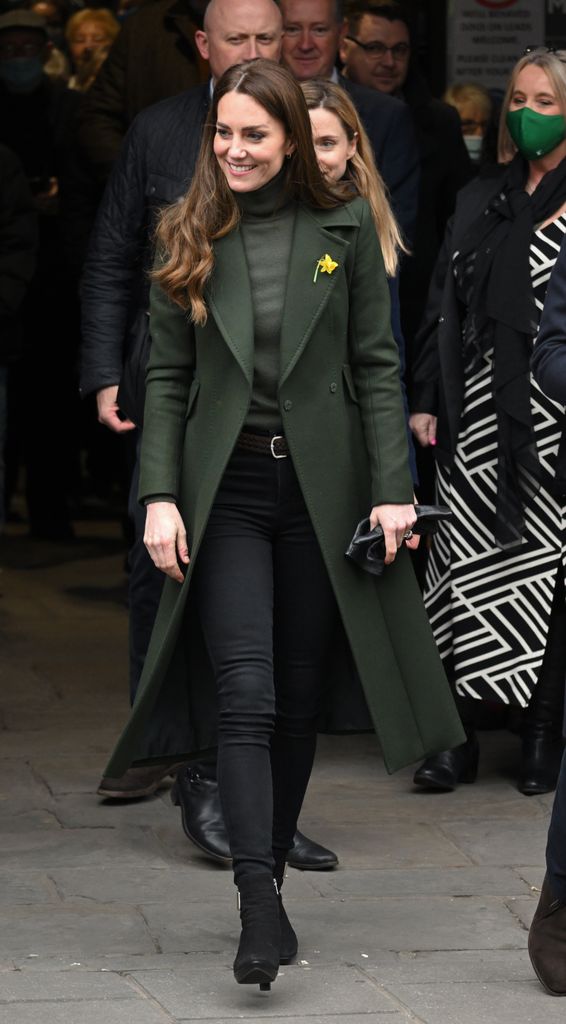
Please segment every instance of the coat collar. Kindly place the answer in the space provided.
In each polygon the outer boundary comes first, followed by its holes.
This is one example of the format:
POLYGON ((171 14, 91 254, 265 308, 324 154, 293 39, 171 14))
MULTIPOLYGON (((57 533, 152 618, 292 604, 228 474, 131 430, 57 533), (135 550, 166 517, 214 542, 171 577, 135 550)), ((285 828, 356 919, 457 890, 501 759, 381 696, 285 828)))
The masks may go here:
MULTIPOLYGON (((286 379, 300 357, 340 275, 346 271, 344 266, 349 243, 333 230, 344 227, 354 228, 358 223, 357 215, 349 204, 329 210, 315 210, 298 205, 293 233, 281 332, 281 363, 280 384, 286 379), (319 271, 314 282, 317 264, 327 253, 339 265, 331 274, 319 271)), ((253 386, 254 354, 253 308, 247 264, 241 232, 237 229, 215 242, 215 269, 205 294, 210 313, 249 383, 253 386)))

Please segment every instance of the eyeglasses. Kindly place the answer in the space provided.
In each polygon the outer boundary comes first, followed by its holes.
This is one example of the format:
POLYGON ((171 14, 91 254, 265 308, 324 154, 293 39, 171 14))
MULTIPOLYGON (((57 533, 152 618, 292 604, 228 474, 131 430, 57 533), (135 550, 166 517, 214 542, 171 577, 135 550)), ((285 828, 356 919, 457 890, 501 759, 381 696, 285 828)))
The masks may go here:
POLYGON ((390 47, 379 41, 373 41, 368 43, 364 43, 352 36, 348 35, 344 38, 353 42, 363 50, 367 56, 372 57, 377 60, 382 60, 389 51, 394 61, 401 61, 405 59, 410 51, 410 47, 408 43, 400 42, 390 47))
POLYGON ((523 51, 521 56, 525 56, 538 53, 543 54, 552 54, 558 57, 559 61, 566 63, 566 50, 542 45, 528 45, 523 51))

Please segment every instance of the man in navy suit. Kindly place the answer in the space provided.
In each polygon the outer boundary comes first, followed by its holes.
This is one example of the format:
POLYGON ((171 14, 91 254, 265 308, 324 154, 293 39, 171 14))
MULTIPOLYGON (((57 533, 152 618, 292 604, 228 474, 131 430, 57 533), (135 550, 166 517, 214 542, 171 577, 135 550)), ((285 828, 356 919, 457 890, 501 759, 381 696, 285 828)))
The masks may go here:
MULTIPOLYGON (((533 966, 544 988, 549 994, 566 996, 566 753, 563 758, 555 795, 546 851, 547 870, 538 904, 529 934, 529 952, 533 966)), ((547 396, 566 406, 566 244, 563 244, 548 286, 540 328, 531 363, 531 368, 535 379, 547 396)))
POLYGON ((404 102, 353 82, 338 74, 336 61, 345 26, 341 0, 281 0, 280 5, 283 16, 283 28, 282 61, 299 81, 320 77, 333 79, 348 92, 356 106, 373 148, 377 165, 389 191, 394 211, 405 236, 410 243, 413 239, 417 212, 419 181, 419 156, 411 116, 404 102))

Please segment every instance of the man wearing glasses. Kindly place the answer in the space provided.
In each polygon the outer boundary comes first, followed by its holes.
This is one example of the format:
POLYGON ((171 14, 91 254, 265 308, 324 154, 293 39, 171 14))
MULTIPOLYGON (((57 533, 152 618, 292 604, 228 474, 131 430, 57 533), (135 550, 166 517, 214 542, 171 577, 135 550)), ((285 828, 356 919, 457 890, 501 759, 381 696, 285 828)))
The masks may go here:
POLYGON ((410 17, 402 4, 375 1, 367 4, 361 1, 347 18, 340 45, 340 56, 348 80, 403 101, 411 115, 416 134, 420 158, 421 176, 416 229, 413 248, 413 257, 405 262, 401 279, 401 297, 403 326, 407 343, 408 369, 410 374, 412 346, 425 305, 430 278, 443 237, 447 221, 453 212, 457 193, 471 178, 474 172, 463 139, 458 115, 454 108, 433 97, 416 63, 410 17))
POLYGON ((282 61, 299 81, 315 78, 329 78, 337 82, 348 91, 357 108, 373 148, 376 162, 388 188, 395 213, 406 238, 413 244, 417 208, 419 161, 412 120, 404 103, 341 77, 336 67, 339 46, 346 27, 342 3, 338 0, 281 0, 280 6, 283 17, 282 61))

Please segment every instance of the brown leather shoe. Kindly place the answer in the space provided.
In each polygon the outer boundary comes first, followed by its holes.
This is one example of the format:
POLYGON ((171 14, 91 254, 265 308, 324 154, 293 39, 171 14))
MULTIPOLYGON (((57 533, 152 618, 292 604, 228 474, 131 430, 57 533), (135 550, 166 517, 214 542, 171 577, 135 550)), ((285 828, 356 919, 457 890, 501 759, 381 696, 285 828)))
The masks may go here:
POLYGON ((530 929, 528 940, 528 949, 532 965, 545 991, 554 996, 566 996, 566 904, 554 898, 547 874, 545 876, 539 901, 530 929))
POLYGON ((118 778, 103 777, 97 790, 97 794, 105 798, 126 800, 150 796, 161 786, 168 775, 175 776, 181 763, 174 764, 157 762, 150 765, 129 768, 122 777, 118 778))

